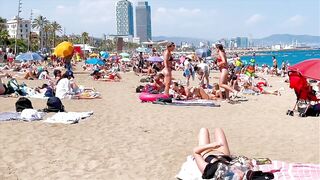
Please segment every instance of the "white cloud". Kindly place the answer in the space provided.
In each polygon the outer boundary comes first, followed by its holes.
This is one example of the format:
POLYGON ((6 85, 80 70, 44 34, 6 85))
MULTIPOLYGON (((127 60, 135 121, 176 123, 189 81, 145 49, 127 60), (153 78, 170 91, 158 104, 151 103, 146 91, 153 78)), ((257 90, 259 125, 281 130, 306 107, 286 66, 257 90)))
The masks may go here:
POLYGON ((258 23, 264 20, 265 19, 264 16, 263 16, 259 14, 255 14, 251 16, 244 22, 249 25, 253 25, 258 23))
POLYGON ((295 26, 299 26, 303 24, 304 22, 304 17, 300 15, 295 15, 291 17, 286 21, 287 26, 288 25, 295 26))

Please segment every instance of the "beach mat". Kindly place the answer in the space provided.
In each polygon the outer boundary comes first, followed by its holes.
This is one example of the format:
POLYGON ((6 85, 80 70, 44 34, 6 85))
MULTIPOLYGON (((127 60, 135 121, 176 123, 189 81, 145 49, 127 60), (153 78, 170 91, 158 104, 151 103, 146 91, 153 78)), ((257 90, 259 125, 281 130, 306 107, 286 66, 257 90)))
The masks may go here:
MULTIPOLYGON (((272 163, 273 164, 255 165, 255 168, 260 171, 265 172, 272 172, 275 180, 318 180, 320 176, 320 164, 315 164, 293 163, 289 163, 281 161, 273 160, 272 163)), ((194 159, 190 154, 187 158, 186 162, 183 163, 180 170, 176 176, 174 177, 178 179, 189 180, 202 180, 201 176, 202 176, 194 159)))
POLYGON ((194 100, 180 100, 172 99, 172 103, 169 103, 158 101, 153 102, 153 104, 167 105, 182 106, 197 106, 214 107, 220 107, 220 105, 211 100, 200 99, 194 100))
POLYGON ((310 180, 313 180, 320 179, 320 164, 315 164, 295 163, 289 163, 281 161, 274 160, 273 162, 272 160, 272 164, 258 165, 259 169, 260 170, 264 172, 273 172, 275 179, 283 180, 288 179, 310 180))

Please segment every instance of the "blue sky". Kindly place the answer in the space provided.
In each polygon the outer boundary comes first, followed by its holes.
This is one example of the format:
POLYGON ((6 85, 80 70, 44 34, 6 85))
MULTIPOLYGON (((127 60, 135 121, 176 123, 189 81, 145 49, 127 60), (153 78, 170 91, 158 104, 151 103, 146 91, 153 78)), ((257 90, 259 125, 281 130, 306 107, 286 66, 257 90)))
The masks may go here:
MULTIPOLYGON (((212 39, 227 38, 238 36, 246 36, 254 38, 259 38, 281 33, 298 34, 320 35, 320 0, 216 0, 148 0, 152 10, 152 33, 154 37, 159 35, 170 36, 206 38, 212 39)), ((30 18, 30 12, 32 8, 34 12, 34 16, 42 15, 46 17, 50 20, 55 20, 65 28, 67 34, 86 32, 96 37, 102 37, 102 33, 109 34, 116 34, 115 19, 115 5, 118 0, 23 0, 21 17, 26 18, 30 18)), ((9 19, 13 17, 17 12, 18 0, 0 0, 0 16, 9 19)), ((131 0, 135 6, 139 0, 131 0)))

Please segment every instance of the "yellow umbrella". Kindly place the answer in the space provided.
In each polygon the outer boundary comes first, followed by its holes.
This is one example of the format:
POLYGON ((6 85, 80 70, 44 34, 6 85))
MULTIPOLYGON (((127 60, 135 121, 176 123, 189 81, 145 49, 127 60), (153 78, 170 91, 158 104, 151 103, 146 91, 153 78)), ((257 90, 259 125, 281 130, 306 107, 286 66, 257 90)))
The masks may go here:
POLYGON ((91 55, 90 53, 90 57, 98 57, 100 55, 96 53, 92 53, 91 55))
POLYGON ((57 57, 61 57, 63 58, 68 57, 73 55, 74 48, 72 43, 64 41, 64 42, 61 43, 55 47, 54 53, 57 57))

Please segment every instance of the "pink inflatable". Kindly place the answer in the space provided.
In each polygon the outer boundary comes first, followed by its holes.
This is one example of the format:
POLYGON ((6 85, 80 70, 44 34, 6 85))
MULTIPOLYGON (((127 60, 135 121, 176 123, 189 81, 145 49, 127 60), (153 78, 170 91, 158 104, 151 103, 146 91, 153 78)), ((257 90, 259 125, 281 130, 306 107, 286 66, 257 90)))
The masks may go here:
POLYGON ((139 95, 139 99, 143 102, 153 102, 160 98, 168 98, 168 96, 164 94, 154 94, 146 93, 142 93, 139 95))

